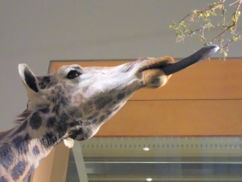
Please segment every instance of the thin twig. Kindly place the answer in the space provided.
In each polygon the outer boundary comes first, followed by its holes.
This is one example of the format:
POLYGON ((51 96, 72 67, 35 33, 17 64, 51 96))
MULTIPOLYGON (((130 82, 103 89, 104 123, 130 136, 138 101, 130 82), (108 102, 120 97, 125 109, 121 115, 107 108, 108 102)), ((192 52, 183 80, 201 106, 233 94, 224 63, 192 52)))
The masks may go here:
POLYGON ((240 39, 242 35, 236 31, 238 26, 240 15, 240 11, 242 0, 235 0, 231 3, 226 5, 227 0, 219 0, 205 8, 200 10, 195 10, 185 16, 176 24, 172 24, 170 28, 175 30, 177 36, 177 40, 183 40, 187 37, 192 37, 197 34, 201 42, 208 44, 215 42, 219 43, 221 46, 221 52, 223 52, 225 57, 226 57, 230 44, 240 39), (217 16, 218 12, 214 12, 218 9, 221 9, 220 16, 221 14, 221 22, 216 24, 212 23, 213 16, 217 16), (233 9, 233 13, 231 19, 227 20, 228 16, 228 12, 232 11, 227 11, 227 7, 231 7, 233 9), (215 36, 211 38, 207 38, 207 33, 210 31, 216 32, 215 36), (228 31, 230 37, 224 36, 228 31), (191 28, 197 25, 200 27, 195 28, 191 28), (218 32, 219 28, 221 30, 218 32))

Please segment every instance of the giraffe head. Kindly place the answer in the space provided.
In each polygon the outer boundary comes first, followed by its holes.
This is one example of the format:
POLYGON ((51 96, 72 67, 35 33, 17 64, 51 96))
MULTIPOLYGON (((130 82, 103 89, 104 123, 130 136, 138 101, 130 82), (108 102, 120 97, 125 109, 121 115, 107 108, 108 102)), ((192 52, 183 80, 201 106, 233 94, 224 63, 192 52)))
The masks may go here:
POLYGON ((20 123, 10 130, 0 134, 0 181, 20 181, 31 174, 34 169, 38 166, 40 161, 47 155, 56 144, 68 138, 79 140, 87 139, 93 136, 98 130, 102 124, 118 111, 135 91, 141 88, 157 88, 165 85, 170 77, 169 75, 186 67, 212 53, 217 51, 218 46, 210 46, 201 49, 194 54, 178 62, 174 63, 172 57, 154 58, 148 58, 135 61, 112 67, 87 67, 83 68, 78 65, 63 66, 56 72, 52 74, 43 76, 36 76, 26 64, 19 64, 19 74, 26 88, 28 97, 28 102, 27 109, 21 114, 17 120, 20 123))
MULTIPOLYGON (((78 65, 63 66, 56 72, 52 74, 43 76, 36 76, 26 64, 19 64, 19 73, 23 83, 25 85, 28 97, 28 110, 46 110, 47 115, 52 115, 55 117, 53 125, 59 126, 57 125, 65 123, 59 137, 71 137, 75 139, 82 140, 90 137, 94 135, 102 124, 122 107, 130 96, 137 90, 144 87, 155 88, 165 85, 170 76, 166 76, 162 71, 161 67, 173 61, 172 57, 165 57, 161 58, 148 58, 126 63, 121 65, 110 67, 82 67, 78 65)), ((46 126, 51 125, 47 123, 46 126)))
POLYGON ((119 110, 126 102, 131 95, 137 90, 144 87, 151 88, 157 88, 165 85, 170 77, 169 75, 201 59, 205 56, 217 51, 218 46, 210 46, 200 50, 193 55, 177 63, 171 64, 175 61, 171 57, 153 58, 148 58, 142 59, 116 66, 110 67, 82 67, 78 65, 63 66, 56 72, 50 75, 42 76, 35 76, 28 66, 24 64, 19 64, 19 72, 28 94, 28 109, 33 110, 45 110, 46 117, 52 116, 53 119, 45 125, 48 130, 54 133, 58 133, 58 138, 64 139, 68 137, 79 140, 90 138, 97 132, 102 124, 119 110))

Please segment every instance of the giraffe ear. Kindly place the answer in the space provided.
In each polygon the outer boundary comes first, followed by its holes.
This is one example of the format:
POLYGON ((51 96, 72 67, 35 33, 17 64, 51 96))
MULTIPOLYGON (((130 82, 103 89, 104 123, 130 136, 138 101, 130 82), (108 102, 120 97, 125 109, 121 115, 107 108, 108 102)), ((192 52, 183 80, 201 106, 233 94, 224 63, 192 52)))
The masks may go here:
POLYGON ((28 66, 29 65, 23 64, 19 64, 18 67, 19 74, 21 78, 21 79, 25 86, 29 95, 31 93, 35 93, 39 92, 38 84, 37 83, 37 79, 33 72, 31 70, 28 66))

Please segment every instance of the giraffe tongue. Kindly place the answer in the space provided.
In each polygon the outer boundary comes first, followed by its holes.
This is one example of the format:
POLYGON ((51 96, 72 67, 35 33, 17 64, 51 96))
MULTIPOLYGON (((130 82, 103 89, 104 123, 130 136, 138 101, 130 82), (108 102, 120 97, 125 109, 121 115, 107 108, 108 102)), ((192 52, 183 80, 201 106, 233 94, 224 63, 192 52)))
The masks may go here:
POLYGON ((193 54, 179 61, 180 62, 166 64, 166 65, 161 67, 161 68, 166 75, 169 75, 177 72, 195 63, 212 55, 218 51, 219 49, 220 48, 216 45, 210 45, 212 46, 207 46, 202 48, 193 54))

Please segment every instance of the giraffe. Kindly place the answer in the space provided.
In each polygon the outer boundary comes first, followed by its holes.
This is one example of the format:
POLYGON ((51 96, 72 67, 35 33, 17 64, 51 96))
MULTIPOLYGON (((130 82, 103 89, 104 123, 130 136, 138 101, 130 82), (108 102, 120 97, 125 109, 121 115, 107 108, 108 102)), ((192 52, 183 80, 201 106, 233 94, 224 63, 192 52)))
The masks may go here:
POLYGON ((20 182, 27 178, 39 164, 42 159, 46 157, 53 148, 59 143, 69 138, 80 141, 88 139, 95 135, 101 126, 124 106, 130 96, 136 91, 142 88, 158 88, 164 86, 169 79, 171 74, 217 51, 217 45, 203 48, 191 56, 175 63, 172 57, 152 58, 145 58, 112 67, 82 67, 78 65, 63 66, 55 73, 43 76, 36 76, 26 64, 20 64, 18 68, 20 77, 26 89, 28 100, 27 107, 16 119, 16 126, 11 129, 0 134, 0 182, 20 182))

